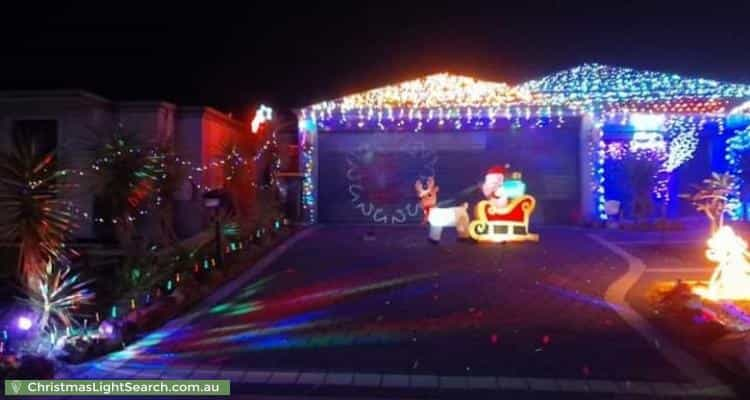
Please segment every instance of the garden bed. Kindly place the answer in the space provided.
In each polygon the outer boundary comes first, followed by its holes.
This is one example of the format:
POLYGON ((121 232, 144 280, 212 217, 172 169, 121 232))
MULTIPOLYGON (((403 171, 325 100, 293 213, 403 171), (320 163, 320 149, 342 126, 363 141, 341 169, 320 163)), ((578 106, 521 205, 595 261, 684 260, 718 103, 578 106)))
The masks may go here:
POLYGON ((104 321, 99 324, 99 331, 68 337, 57 353, 58 358, 71 363, 81 363, 121 349, 143 335, 160 327, 188 310, 215 291, 219 287, 244 272, 274 248, 282 243, 295 232, 297 228, 281 226, 265 235, 257 235, 226 248, 224 266, 220 268, 212 258, 196 264, 190 271, 178 271, 175 279, 170 279, 168 284, 160 286, 145 295, 148 301, 136 302, 133 298, 121 300, 119 305, 113 306, 113 310, 126 309, 126 312, 114 312, 104 321))
POLYGON ((650 307, 653 311, 652 320, 682 344, 696 353, 721 365, 731 373, 744 379, 750 376, 750 301, 713 301, 698 296, 693 290, 706 287, 706 282, 700 281, 657 282, 649 291, 648 299, 650 307))

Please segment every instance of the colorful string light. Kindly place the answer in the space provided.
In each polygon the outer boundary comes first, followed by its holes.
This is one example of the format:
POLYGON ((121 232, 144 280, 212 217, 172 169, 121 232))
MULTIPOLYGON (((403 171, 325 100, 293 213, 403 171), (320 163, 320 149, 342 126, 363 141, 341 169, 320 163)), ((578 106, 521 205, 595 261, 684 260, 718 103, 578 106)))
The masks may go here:
MULTIPOLYGON (((590 118, 600 131, 590 147, 592 183, 599 217, 605 219, 604 160, 615 151, 622 152, 626 147, 610 148, 603 130, 608 124, 639 125, 638 121, 653 122, 665 125, 657 130, 666 152, 654 191, 658 198, 668 198, 667 186, 673 171, 692 158, 698 143, 698 134, 707 122, 716 122, 721 133, 727 113, 750 113, 750 85, 737 84, 651 71, 643 71, 594 63, 588 63, 515 86, 444 73, 430 76, 314 104, 299 111, 300 136, 312 138, 318 132, 384 132, 504 131, 525 127, 555 126, 561 127, 569 116, 590 118)), ((303 147, 302 162, 303 182, 303 207, 310 222, 315 222, 315 140, 303 147)), ((655 138, 655 133, 644 134, 650 139, 655 138)), ((632 142, 629 150, 638 151, 639 143, 633 149, 632 142)))
POLYGON ((315 223, 317 219, 316 191, 314 174, 317 136, 316 123, 305 123, 300 121, 300 135, 299 140, 302 151, 300 158, 303 176, 302 183, 302 205, 304 217, 309 223, 315 223))
POLYGON ((726 150, 725 157, 727 164, 727 172, 734 176, 737 190, 733 194, 729 202, 735 205, 729 208, 729 214, 731 219, 736 221, 742 218, 743 208, 739 199, 739 189, 743 187, 744 181, 743 177, 744 173, 743 164, 744 155, 750 148, 750 125, 744 129, 736 132, 734 136, 730 138, 726 141, 726 150))
POLYGON ((438 74, 314 104, 301 110, 301 119, 313 118, 319 122, 354 120, 355 125, 365 121, 404 121, 409 120, 436 121, 451 121, 459 119, 505 119, 541 117, 551 118, 566 115, 626 113, 691 114, 724 115, 728 106, 750 97, 750 85, 726 83, 698 78, 686 78, 679 75, 610 66, 593 63, 587 63, 579 66, 515 86, 445 73, 438 74))
POLYGON ((585 110, 599 114, 613 111, 657 113, 696 114, 723 114, 730 101, 750 98, 750 85, 726 83, 698 78, 686 78, 679 75, 650 71, 640 71, 628 68, 610 66, 594 63, 586 63, 579 66, 522 84, 518 89, 532 94, 536 103, 548 106, 560 106, 573 110, 585 110))

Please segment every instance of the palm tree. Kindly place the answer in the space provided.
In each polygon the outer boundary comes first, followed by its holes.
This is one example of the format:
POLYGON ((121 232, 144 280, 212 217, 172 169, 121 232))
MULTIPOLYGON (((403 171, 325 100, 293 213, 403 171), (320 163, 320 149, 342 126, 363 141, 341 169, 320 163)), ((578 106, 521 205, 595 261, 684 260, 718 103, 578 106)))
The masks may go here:
POLYGON ((162 177, 156 190, 155 208, 157 213, 158 224, 157 228, 158 232, 157 236, 160 244, 166 247, 175 243, 178 241, 174 226, 174 210, 175 194, 179 189, 180 185, 187 179, 186 175, 186 171, 180 163, 179 158, 169 146, 163 146, 157 150, 162 156, 162 177))
POLYGON ((73 186, 65 181, 69 171, 56 169, 54 153, 42 154, 33 142, 16 143, 12 151, 0 155, 0 232, 1 238, 19 244, 18 263, 19 278, 27 286, 31 286, 43 273, 48 262, 55 260, 66 261, 66 252, 64 244, 78 226, 78 219, 73 206, 62 193, 73 186))
POLYGON ((729 201, 730 195, 736 191, 736 181, 734 176, 728 173, 719 174, 714 172, 711 176, 703 181, 701 185, 696 186, 696 192, 692 194, 684 194, 679 196, 690 200, 698 211, 706 214, 710 221, 711 225, 711 233, 715 232, 724 225, 724 216, 729 210, 729 201))
POLYGON ((92 168, 97 179, 93 190, 104 203, 111 215, 111 220, 99 222, 112 223, 118 242, 126 249, 130 248, 135 234, 135 222, 140 215, 148 211, 156 199, 161 180, 164 179, 164 156, 159 150, 142 146, 134 136, 117 133, 98 149, 92 168))

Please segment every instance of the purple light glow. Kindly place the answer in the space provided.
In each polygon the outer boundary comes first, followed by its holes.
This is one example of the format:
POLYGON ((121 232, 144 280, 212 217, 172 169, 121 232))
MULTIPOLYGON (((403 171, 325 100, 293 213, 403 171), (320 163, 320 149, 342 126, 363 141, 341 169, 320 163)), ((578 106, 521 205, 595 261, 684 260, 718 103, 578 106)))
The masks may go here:
POLYGON ((33 323, 31 319, 26 316, 19 316, 17 320, 17 326, 20 330, 24 331, 28 331, 33 325, 33 323))
POLYGON ((103 321, 99 326, 98 330, 101 335, 109 338, 113 336, 114 332, 114 327, 112 323, 108 321, 103 321))

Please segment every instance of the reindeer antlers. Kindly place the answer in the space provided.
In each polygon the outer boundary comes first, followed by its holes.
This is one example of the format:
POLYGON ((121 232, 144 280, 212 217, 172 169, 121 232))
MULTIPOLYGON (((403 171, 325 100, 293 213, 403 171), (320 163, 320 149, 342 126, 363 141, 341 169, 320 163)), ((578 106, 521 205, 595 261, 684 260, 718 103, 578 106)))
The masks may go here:
POLYGON ((434 177, 430 176, 427 180, 427 191, 431 191, 435 193, 437 193, 439 190, 439 186, 436 185, 434 177))

